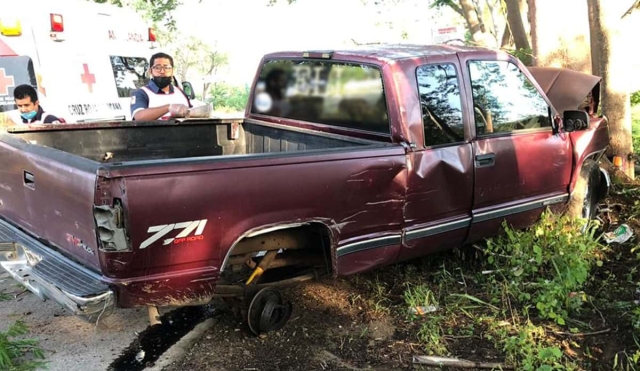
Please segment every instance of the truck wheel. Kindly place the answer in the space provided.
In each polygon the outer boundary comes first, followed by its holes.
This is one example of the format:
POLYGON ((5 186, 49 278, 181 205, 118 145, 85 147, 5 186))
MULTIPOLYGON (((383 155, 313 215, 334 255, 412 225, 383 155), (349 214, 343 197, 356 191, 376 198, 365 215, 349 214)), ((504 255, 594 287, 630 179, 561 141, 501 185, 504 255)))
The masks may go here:
POLYGON ((597 210, 598 200, 598 190, 600 179, 600 174, 597 163, 592 160, 586 160, 583 165, 578 177, 568 208, 567 213, 571 218, 581 218, 589 220, 595 218, 597 210))

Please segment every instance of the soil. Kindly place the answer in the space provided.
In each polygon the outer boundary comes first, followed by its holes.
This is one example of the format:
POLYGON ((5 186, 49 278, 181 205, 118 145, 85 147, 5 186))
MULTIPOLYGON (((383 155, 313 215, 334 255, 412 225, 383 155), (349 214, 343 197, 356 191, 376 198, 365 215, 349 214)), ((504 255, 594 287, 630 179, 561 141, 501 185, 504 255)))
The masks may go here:
MULTIPOLYGON (((459 264, 465 272, 462 278, 478 273, 480 266, 477 261, 461 259, 461 253, 445 252, 410 262, 397 264, 367 273, 339 279, 326 279, 309 283, 283 291, 284 296, 292 302, 293 310, 290 321, 281 330, 258 336, 253 335, 232 308, 223 302, 216 302, 216 324, 192 348, 183 359, 165 368, 164 371, 235 370, 406 370, 416 368, 412 361, 413 356, 426 355, 424 345, 417 339, 421 321, 409 320, 403 295, 408 282, 434 284, 434 277, 442 264, 459 264)), ((571 317, 581 321, 581 329, 592 329, 577 335, 555 334, 564 344, 564 353, 581 364, 585 370, 611 370, 617 354, 619 362, 636 351, 630 313, 639 298, 636 289, 640 276, 636 269, 639 261, 632 249, 638 242, 640 207, 634 205, 640 195, 640 184, 637 192, 611 195, 601 207, 609 210, 599 215, 603 222, 602 231, 609 231, 626 222, 635 232, 631 240, 623 244, 611 244, 604 265, 592 271, 593 279, 585 290, 593 305, 585 304, 583 312, 571 317)), ((448 356, 478 362, 505 362, 503 354, 484 334, 483 329, 476 326, 469 333, 467 324, 463 320, 457 323, 446 323, 448 356)), ((464 282, 473 294, 473 282, 464 282)))

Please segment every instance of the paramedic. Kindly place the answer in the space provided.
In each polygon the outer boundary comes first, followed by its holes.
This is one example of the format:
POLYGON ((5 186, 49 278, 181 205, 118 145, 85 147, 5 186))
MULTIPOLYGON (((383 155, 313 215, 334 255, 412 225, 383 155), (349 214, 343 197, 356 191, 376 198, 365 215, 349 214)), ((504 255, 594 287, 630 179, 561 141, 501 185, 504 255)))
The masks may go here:
POLYGON ((135 90, 131 98, 131 112, 133 120, 143 121, 150 120, 166 120, 172 117, 185 117, 191 105, 185 93, 179 87, 172 85, 173 75, 173 58, 165 53, 156 53, 150 59, 150 70, 151 80, 147 85, 135 90))
POLYGON ((13 93, 16 105, 21 113, 22 123, 27 124, 36 123, 51 124, 64 123, 64 120, 62 120, 53 115, 44 112, 43 108, 40 106, 36 90, 30 85, 24 84, 16 87, 13 93))

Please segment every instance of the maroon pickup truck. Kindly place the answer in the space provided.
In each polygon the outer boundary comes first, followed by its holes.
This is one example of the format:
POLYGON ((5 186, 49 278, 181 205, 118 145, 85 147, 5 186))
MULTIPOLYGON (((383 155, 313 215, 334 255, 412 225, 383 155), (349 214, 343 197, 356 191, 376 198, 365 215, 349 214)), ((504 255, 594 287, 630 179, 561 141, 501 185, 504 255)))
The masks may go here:
POLYGON ((37 295, 57 301, 75 314, 92 315, 113 307, 199 305, 218 297, 243 298, 253 314, 284 307, 272 289, 256 304, 256 294, 272 287, 319 277, 349 275, 476 241, 499 233, 503 219, 517 227, 530 226, 547 206, 589 218, 609 188, 609 175, 597 165, 609 142, 607 120, 597 116, 600 78, 563 69, 527 68, 507 53, 456 46, 375 45, 352 50, 273 53, 265 56, 259 66, 244 119, 187 119, 164 122, 125 122, 7 128, 0 137, 0 266, 37 295))

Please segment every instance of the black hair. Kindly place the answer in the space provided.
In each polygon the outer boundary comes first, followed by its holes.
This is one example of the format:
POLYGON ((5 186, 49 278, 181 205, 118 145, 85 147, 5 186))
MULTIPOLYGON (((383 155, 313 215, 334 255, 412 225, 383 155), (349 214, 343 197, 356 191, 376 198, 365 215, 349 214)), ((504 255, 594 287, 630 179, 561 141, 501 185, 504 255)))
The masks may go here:
POLYGON ((14 99, 23 99, 27 97, 29 97, 30 98, 32 103, 36 103, 38 100, 38 96, 36 90, 33 86, 27 84, 23 84, 18 86, 14 89, 13 96, 14 94, 14 99))
POLYGON ((156 59, 160 58, 164 58, 169 59, 172 67, 174 66, 174 62, 172 57, 169 55, 165 53, 160 52, 151 56, 149 66, 152 67, 153 67, 155 60, 156 59))

